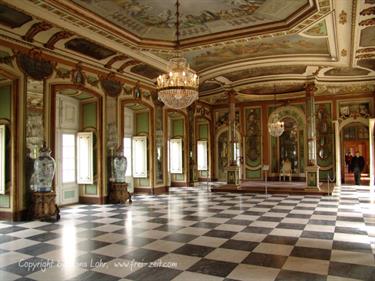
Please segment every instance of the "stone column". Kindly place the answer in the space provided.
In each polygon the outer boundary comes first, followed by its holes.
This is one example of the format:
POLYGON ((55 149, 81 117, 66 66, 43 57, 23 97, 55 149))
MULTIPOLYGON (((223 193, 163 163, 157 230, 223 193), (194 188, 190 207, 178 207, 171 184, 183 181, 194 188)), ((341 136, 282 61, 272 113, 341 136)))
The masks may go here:
POLYGON ((374 130, 375 118, 370 118, 369 121, 369 167, 370 183, 370 187, 373 187, 374 185, 374 130))
POLYGON ((319 167, 317 166, 316 137, 315 102, 315 98, 314 94, 317 88, 314 83, 308 83, 305 85, 306 97, 306 126, 307 138, 308 154, 306 172, 306 183, 307 187, 315 188, 319 188, 319 167))
POLYGON ((335 161, 336 169, 336 186, 341 186, 341 166, 340 143, 340 137, 339 124, 338 120, 334 120, 333 123, 335 128, 334 133, 335 131, 335 155, 336 163, 335 161))
POLYGON ((228 161, 229 165, 227 168, 227 184, 234 185, 239 185, 239 167, 237 164, 235 153, 236 153, 235 149, 235 145, 238 141, 236 135, 236 123, 235 112, 236 98, 235 100, 236 92, 232 90, 227 92, 228 98, 229 109, 228 126, 228 146, 229 150, 228 161))
POLYGON ((317 164, 316 159, 317 155, 316 150, 316 129, 315 106, 315 98, 314 94, 317 88, 316 88, 314 83, 309 83, 305 85, 306 97, 306 126, 308 146, 308 166, 314 166, 317 164))

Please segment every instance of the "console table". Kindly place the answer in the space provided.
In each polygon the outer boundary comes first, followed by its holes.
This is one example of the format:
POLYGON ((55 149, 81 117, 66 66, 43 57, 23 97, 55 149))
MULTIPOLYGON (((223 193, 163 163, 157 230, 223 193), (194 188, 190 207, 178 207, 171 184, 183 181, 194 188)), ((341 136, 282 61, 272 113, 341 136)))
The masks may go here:
POLYGON ((132 203, 131 195, 128 191, 128 184, 126 183, 116 183, 112 182, 110 183, 109 198, 109 203, 117 204, 120 203, 125 203, 128 199, 130 204, 131 203, 132 203))

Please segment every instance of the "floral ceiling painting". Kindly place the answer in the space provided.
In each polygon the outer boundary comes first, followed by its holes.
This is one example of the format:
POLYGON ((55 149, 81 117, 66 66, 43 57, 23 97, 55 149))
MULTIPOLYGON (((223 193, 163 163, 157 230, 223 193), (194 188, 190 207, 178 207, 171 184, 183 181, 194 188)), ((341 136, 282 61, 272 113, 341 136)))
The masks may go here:
MULTIPOLYGON (((239 27, 247 27, 284 20, 298 11, 303 7, 310 4, 308 0, 283 0, 283 6, 278 0, 190 0, 188 1, 181 1, 180 11, 181 15, 181 38, 190 38, 209 34, 234 30, 239 27)), ((108 21, 137 35, 143 38, 162 40, 174 40, 175 14, 175 0, 72 0, 77 4, 90 11, 104 18, 108 21)))

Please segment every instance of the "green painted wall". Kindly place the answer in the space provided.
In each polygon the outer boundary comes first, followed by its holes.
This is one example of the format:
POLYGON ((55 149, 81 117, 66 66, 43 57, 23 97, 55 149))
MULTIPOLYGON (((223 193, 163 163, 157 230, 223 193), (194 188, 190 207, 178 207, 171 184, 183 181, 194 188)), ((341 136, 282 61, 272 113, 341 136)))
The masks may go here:
POLYGON ((208 139, 208 133, 209 135, 208 129, 208 125, 206 124, 199 124, 199 139, 208 139))
POLYGON ((97 128, 96 119, 97 121, 97 107, 96 102, 92 102, 94 103, 83 104, 82 108, 83 120, 82 125, 83 123, 83 128, 87 128, 89 127, 93 128, 97 128))
POLYGON ((11 88, 9 84, 8 86, 4 86, 0 87, 0 120, 1 118, 10 119, 11 117, 11 88))
POLYGON ((184 136, 184 120, 182 119, 173 119, 171 123, 172 130, 172 136, 170 137, 184 136))
POLYGON ((144 133, 148 133, 149 131, 149 113, 147 112, 143 112, 139 113, 136 113, 135 116, 135 127, 136 134, 144 133))

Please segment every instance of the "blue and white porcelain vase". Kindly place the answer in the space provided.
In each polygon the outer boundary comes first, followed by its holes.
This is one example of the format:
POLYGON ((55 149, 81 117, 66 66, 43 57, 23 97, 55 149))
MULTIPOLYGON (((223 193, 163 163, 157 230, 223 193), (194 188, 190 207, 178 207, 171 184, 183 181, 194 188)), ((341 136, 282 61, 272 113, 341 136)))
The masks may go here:
POLYGON ((39 153, 39 157, 35 159, 34 166, 34 191, 39 192, 50 192, 52 188, 52 182, 54 177, 55 171, 55 160, 50 156, 51 150, 45 144, 40 148, 39 153))
POLYGON ((127 159, 123 154, 123 150, 121 148, 117 149, 116 154, 113 158, 112 161, 112 171, 110 180, 113 182, 118 183, 124 183, 125 181, 125 177, 127 166, 127 159))

